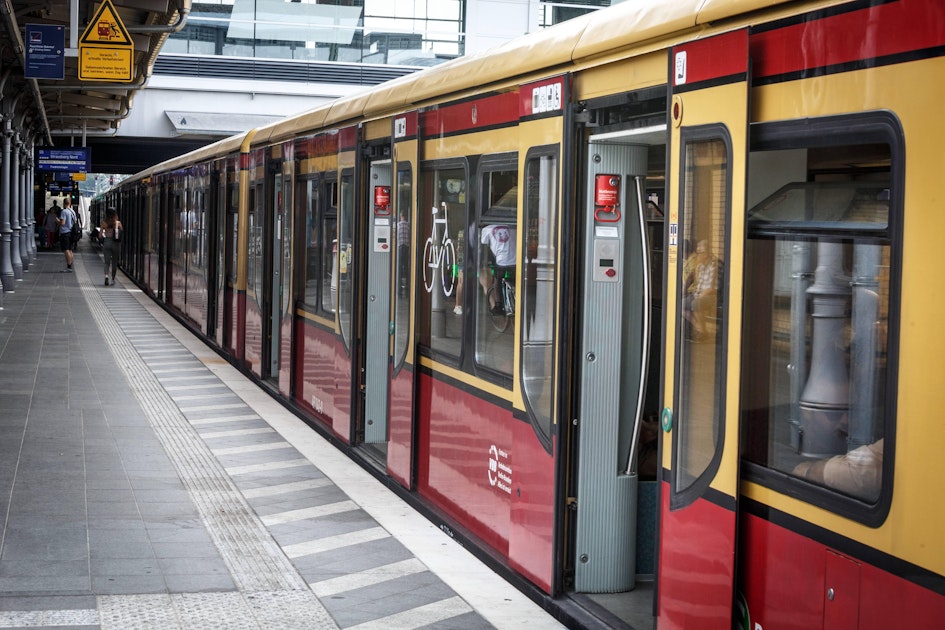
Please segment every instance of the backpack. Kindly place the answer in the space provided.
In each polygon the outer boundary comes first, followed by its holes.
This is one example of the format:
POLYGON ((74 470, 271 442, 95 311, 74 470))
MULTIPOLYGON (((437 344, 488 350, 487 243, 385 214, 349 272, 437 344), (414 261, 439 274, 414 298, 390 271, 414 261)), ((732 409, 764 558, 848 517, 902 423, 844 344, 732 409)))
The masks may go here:
POLYGON ((75 218, 70 234, 74 243, 76 243, 80 241, 82 237, 82 226, 78 214, 74 212, 75 218))

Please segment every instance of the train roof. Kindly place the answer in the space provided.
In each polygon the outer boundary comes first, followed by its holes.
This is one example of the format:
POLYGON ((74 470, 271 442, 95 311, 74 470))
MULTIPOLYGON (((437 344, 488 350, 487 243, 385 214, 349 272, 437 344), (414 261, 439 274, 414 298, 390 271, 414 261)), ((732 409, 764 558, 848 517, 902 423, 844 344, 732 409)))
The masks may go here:
POLYGON ((790 0, 633 0, 584 15, 483 51, 461 57, 336 100, 305 113, 274 122, 255 138, 255 143, 278 142, 295 136, 300 130, 343 125, 363 118, 421 106, 447 94, 459 93, 545 70, 561 69, 618 50, 627 48, 676 33, 687 33, 691 37, 703 27, 729 17, 786 4, 790 0))
MULTIPOLYGON (((261 127, 250 137, 254 146, 283 142, 307 130, 312 131, 358 123, 361 119, 424 106, 445 95, 457 94, 540 72, 563 72, 571 66, 617 51, 656 42, 674 34, 690 39, 698 36, 700 31, 734 16, 791 4, 793 0, 632 0, 583 15, 537 32, 520 37, 489 49, 468 55, 366 89, 261 127)), ((157 165, 155 169, 163 171, 198 160, 209 159, 238 149, 248 134, 243 133, 157 165)), ((824 0, 823 5, 836 4, 838 0, 824 0)))

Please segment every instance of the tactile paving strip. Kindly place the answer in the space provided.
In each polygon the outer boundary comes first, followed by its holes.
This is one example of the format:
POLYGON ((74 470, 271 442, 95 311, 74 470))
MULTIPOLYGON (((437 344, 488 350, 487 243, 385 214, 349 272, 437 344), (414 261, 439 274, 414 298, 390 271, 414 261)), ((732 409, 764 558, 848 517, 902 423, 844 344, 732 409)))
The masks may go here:
MULTIPOLYGON (((157 436, 164 446, 241 593, 224 594, 232 597, 202 598, 202 611, 208 611, 217 628, 222 621, 221 611, 226 611, 225 618, 239 620, 233 597, 238 597, 268 629, 287 622, 294 616, 305 619, 304 627, 333 628, 338 627, 273 539, 262 522, 245 500, 230 478, 124 335, 108 334, 119 326, 99 295, 83 266, 77 266, 79 287, 85 292, 91 313, 107 341, 111 352, 128 377, 132 390, 139 399, 157 436)), ((164 610, 163 606, 148 608, 126 596, 102 599, 119 618, 129 602, 126 619, 133 626, 136 616, 164 610)), ((205 627, 195 618, 193 623, 181 617, 190 615, 188 602, 198 594, 187 594, 185 599, 174 599, 173 613, 179 618, 173 623, 184 622, 184 627, 205 627)), ((152 319, 142 308, 142 318, 152 319)), ((244 627, 248 616, 242 616, 244 627)))

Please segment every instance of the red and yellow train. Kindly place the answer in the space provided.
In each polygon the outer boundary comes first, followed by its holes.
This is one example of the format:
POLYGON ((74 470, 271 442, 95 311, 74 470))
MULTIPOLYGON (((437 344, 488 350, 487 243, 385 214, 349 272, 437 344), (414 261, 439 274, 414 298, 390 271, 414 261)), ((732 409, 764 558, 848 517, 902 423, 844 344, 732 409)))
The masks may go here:
POLYGON ((391 82, 152 167, 96 199, 96 207, 117 206, 127 231, 122 267, 142 288, 309 422, 571 625, 775 628, 939 628, 945 615, 945 459, 937 452, 945 442, 945 386, 934 366, 945 356, 942 293, 935 288, 935 264, 945 226, 939 141, 945 142, 945 119, 935 113, 945 89, 945 4, 934 0, 646 0, 625 3, 391 82))

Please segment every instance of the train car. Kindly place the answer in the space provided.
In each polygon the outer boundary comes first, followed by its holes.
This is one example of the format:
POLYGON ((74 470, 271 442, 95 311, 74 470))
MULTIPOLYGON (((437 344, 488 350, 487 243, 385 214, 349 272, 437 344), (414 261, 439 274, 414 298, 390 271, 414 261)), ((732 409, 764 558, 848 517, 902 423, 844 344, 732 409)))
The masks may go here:
POLYGON ((945 125, 934 113, 945 63, 945 4, 930 0, 641 0, 617 5, 483 52, 416 73, 158 165, 109 192, 133 230, 121 261, 136 282, 319 431, 571 626, 690 628, 935 628, 945 616, 943 459, 935 454, 945 435, 936 413, 945 399, 934 365, 945 354, 938 292, 925 286, 945 226, 936 149, 945 125))

